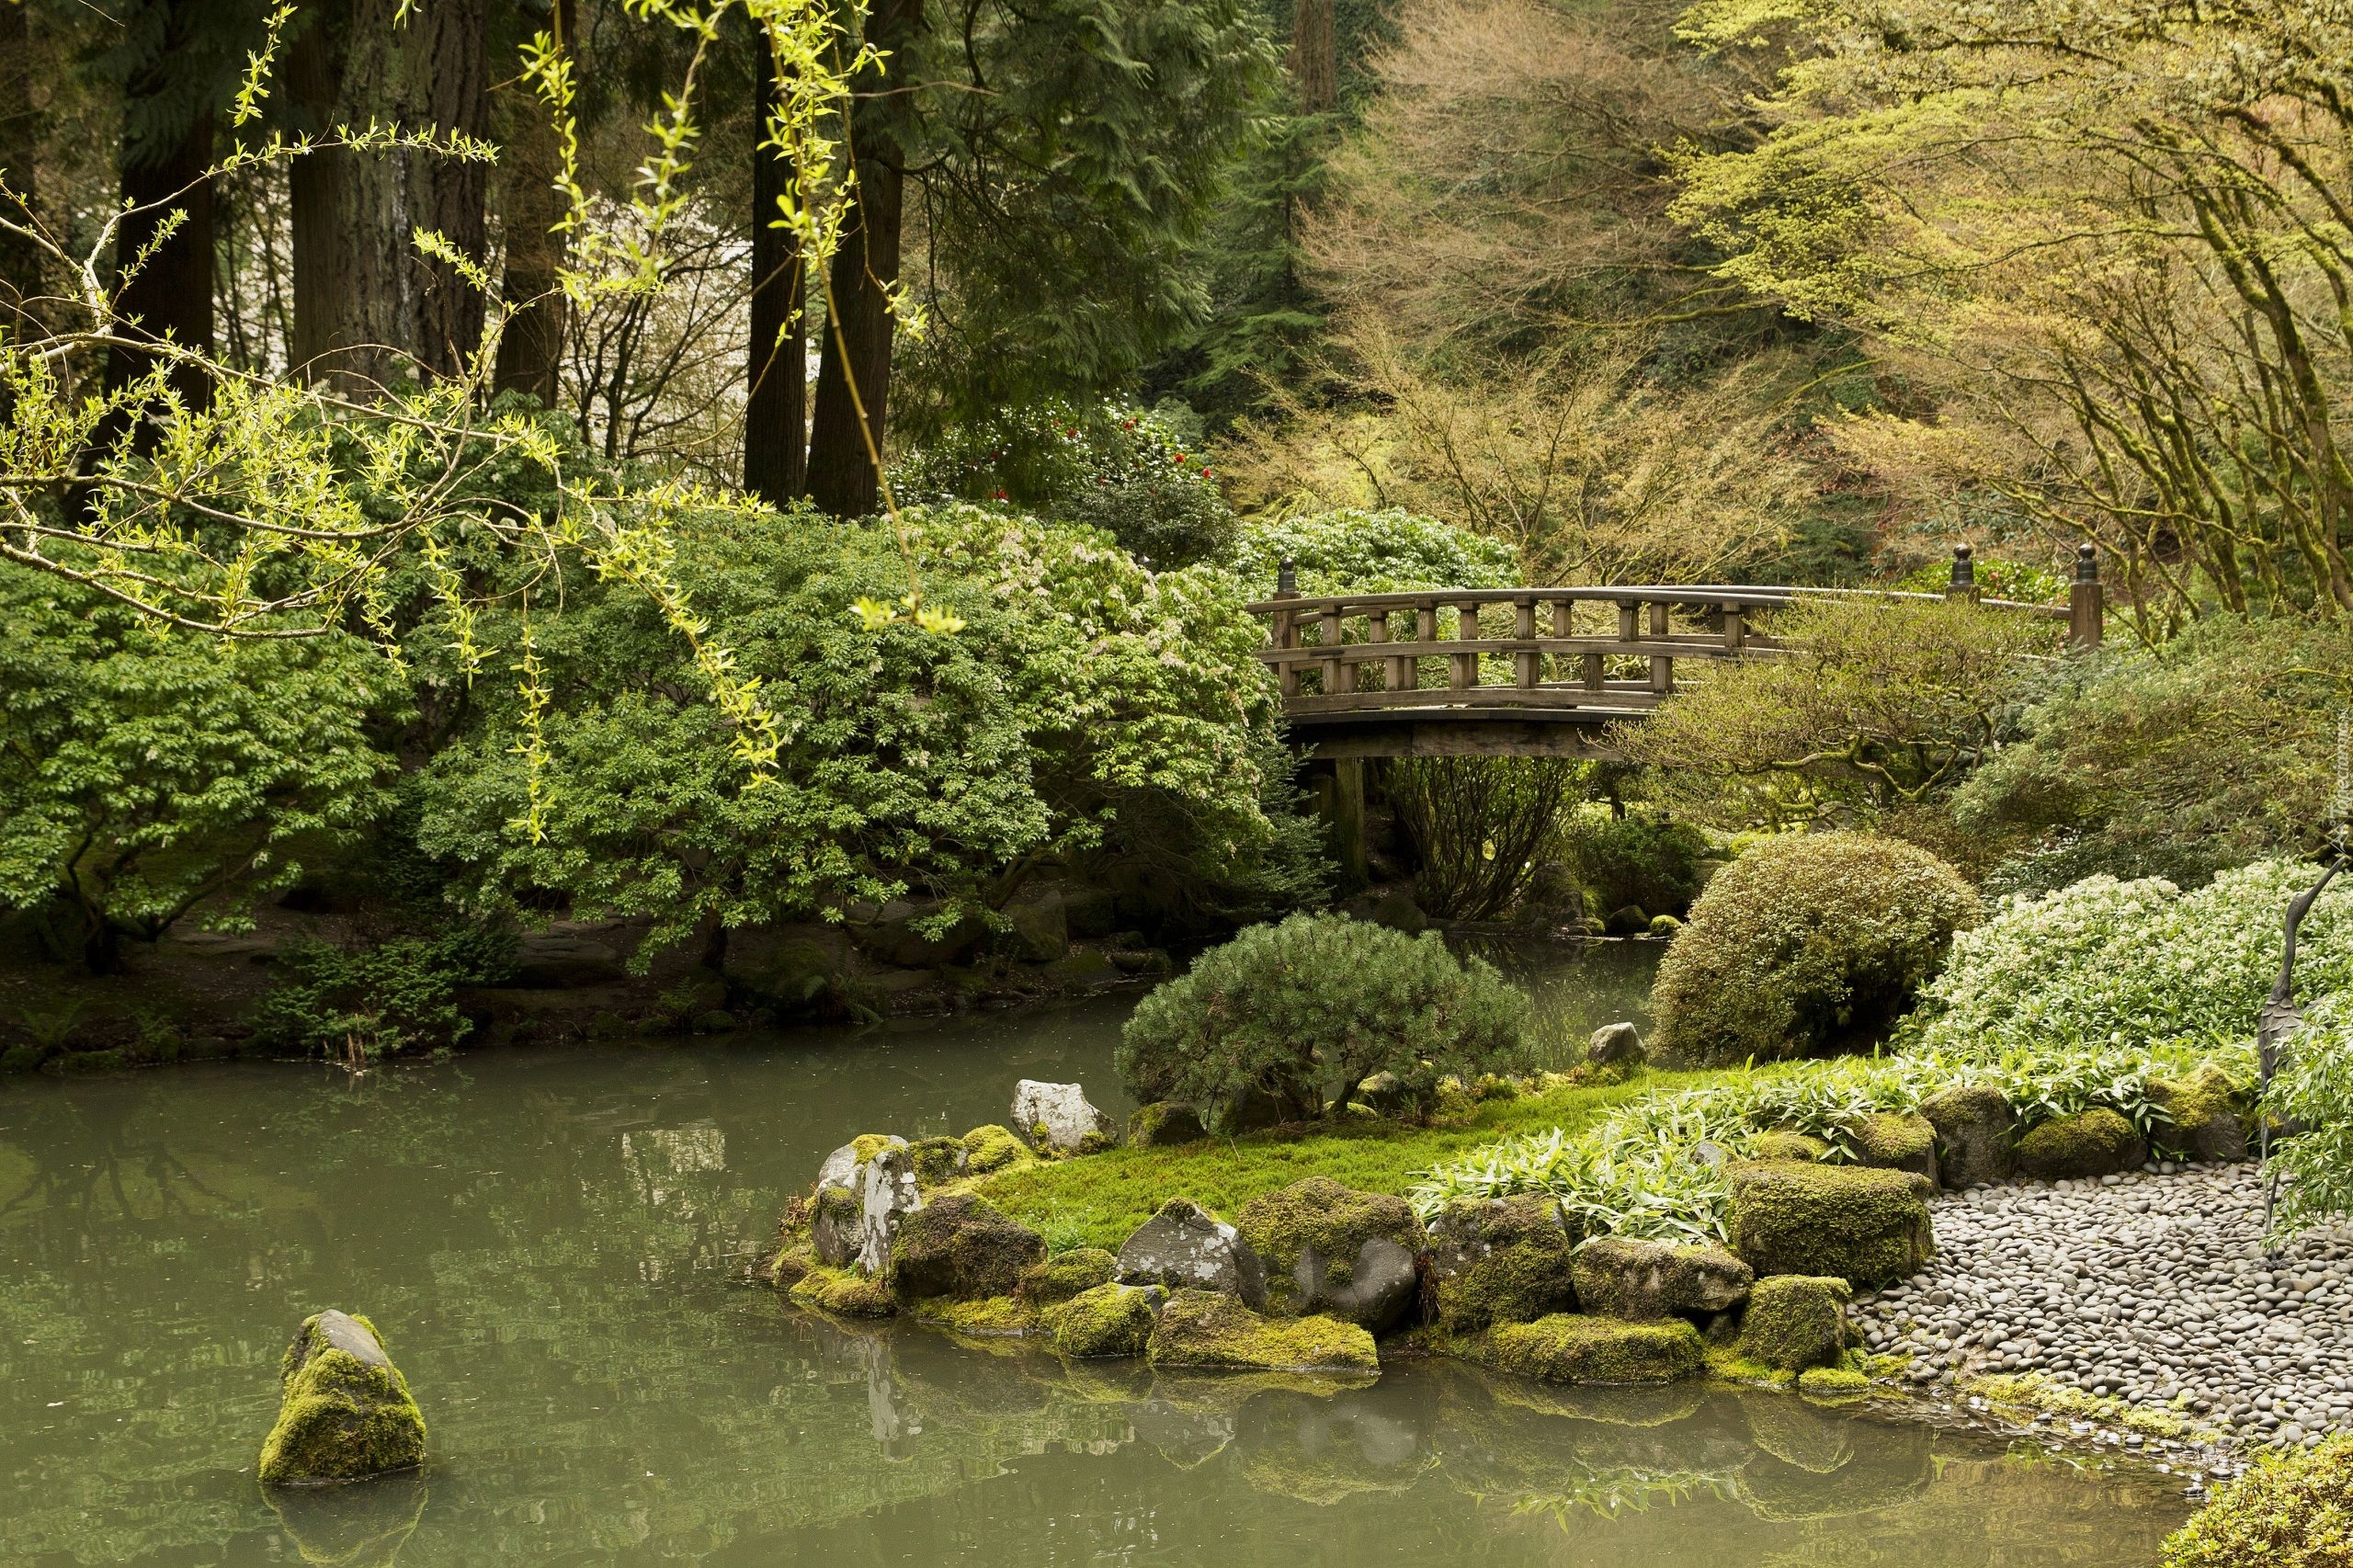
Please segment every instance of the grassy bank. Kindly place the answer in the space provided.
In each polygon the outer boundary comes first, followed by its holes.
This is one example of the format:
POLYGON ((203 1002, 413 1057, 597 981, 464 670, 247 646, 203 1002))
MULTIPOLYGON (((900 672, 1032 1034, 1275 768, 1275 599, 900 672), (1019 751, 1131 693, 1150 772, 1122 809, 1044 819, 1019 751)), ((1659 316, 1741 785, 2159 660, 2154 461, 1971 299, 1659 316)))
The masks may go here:
POLYGON ((1483 1102, 1459 1117, 1442 1118, 1428 1126, 1409 1126, 1388 1120, 1349 1119, 1302 1136, 1292 1128, 1170 1147, 1120 1147, 1085 1158, 1015 1169, 985 1180, 977 1190, 1003 1211, 1040 1233, 1054 1251, 1092 1245, 1114 1250, 1171 1197, 1183 1196, 1229 1217, 1251 1198, 1315 1175, 1330 1177, 1353 1189, 1403 1195, 1431 1167, 1503 1138, 1559 1128, 1574 1135, 1628 1099, 1654 1091, 1698 1086, 1739 1075, 1735 1073, 1649 1073, 1608 1087, 1560 1087, 1543 1093, 1483 1102))

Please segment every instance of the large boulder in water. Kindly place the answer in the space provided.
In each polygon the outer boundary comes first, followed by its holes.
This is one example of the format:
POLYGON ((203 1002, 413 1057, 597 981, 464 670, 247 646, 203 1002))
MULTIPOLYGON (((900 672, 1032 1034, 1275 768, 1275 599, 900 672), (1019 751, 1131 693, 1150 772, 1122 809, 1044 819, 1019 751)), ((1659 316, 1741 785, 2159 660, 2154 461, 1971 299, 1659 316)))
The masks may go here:
POLYGON ((1417 1297, 1416 1258, 1425 1243, 1423 1226, 1404 1198, 1353 1190, 1319 1176, 1249 1199, 1238 1216, 1238 1232, 1267 1266, 1268 1311, 1292 1315, 1326 1313, 1379 1332, 1395 1324, 1417 1297))
POLYGON ((1221 1221, 1187 1198, 1168 1199, 1157 1215, 1129 1236, 1118 1253, 1119 1280, 1131 1285, 1161 1285, 1172 1290, 1205 1290, 1234 1295, 1256 1312, 1267 1301, 1264 1262, 1233 1226, 1221 1221))
POLYGON ((348 1481, 415 1467, 423 1461, 426 1431, 420 1411, 371 1322, 336 1311, 324 1311, 304 1320, 281 1360, 281 1410, 261 1452, 258 1473, 264 1483, 283 1484, 348 1481))
POLYGON ((938 1198, 902 1218, 892 1245, 893 1286, 900 1298, 975 1300, 1014 1294, 1026 1271, 1046 1260, 1046 1247, 1041 1236, 973 1195, 959 1193, 938 1198))
POLYGON ((1464 1200, 1449 1205, 1430 1225, 1430 1252, 1439 1322, 1450 1334, 1471 1334, 1498 1323, 1528 1322, 1574 1309, 1576 1301, 1572 1255, 1576 1241, 1556 1200, 1540 1196, 1505 1199, 1464 1200))
POLYGON ((1110 1145, 1114 1130, 1113 1119, 1088 1100, 1081 1085, 1050 1083, 1025 1079, 1017 1081, 1011 1107, 1011 1121, 1041 1153, 1049 1150, 1065 1154, 1091 1153, 1110 1145))
POLYGON ((1269 1320, 1249 1310, 1229 1293, 1177 1290, 1167 1299, 1150 1332, 1146 1352, 1154 1369, 1190 1368, 1244 1370, 1373 1372, 1380 1369, 1373 1338, 1362 1327, 1314 1315, 1294 1320, 1269 1320))

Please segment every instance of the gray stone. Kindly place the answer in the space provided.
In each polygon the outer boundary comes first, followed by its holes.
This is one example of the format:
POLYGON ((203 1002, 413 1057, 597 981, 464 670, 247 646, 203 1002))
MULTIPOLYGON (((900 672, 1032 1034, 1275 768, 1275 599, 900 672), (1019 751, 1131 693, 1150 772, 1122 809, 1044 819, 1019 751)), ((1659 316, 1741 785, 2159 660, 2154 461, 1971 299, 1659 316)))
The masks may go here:
POLYGON ((1955 1086, 1930 1096, 1919 1106, 1919 1113, 1934 1129, 1938 1143, 1938 1169, 1942 1183, 1949 1187, 1963 1188, 2008 1177, 2014 1167, 2015 1113, 2000 1091, 1989 1086, 1955 1086))
POLYGON ((989 935, 990 927, 976 915, 963 915, 935 934, 918 928, 918 921, 928 928, 943 912, 939 904, 919 904, 904 900, 892 900, 881 906, 871 922, 849 926, 850 940, 861 950, 884 962, 904 968, 927 969, 963 961, 989 935))
POLYGON ((1360 1085, 1354 1100, 1382 1116, 1395 1118, 1408 1115, 1417 1108, 1419 1099, 1411 1087, 1394 1073, 1384 1071, 1367 1079, 1360 1085))
POLYGON ((853 966, 849 931, 840 926, 809 922, 739 928, 729 932, 721 968, 730 989, 787 1012, 808 1008, 842 991, 853 966))
POLYGON ((1571 1263, 1577 1301, 1585 1312, 1632 1321, 1648 1321, 1676 1314, 1705 1318, 1727 1312, 1746 1299, 1755 1276, 1747 1264, 1717 1248, 1608 1236, 1589 1239, 1575 1249, 1571 1263))
POLYGON ((365 1325, 341 1311, 330 1310, 318 1313, 313 1331, 325 1347, 340 1350, 370 1366, 388 1367, 391 1362, 376 1335, 365 1325))
POLYGON ((1299 1308, 1302 1314, 1324 1313, 1353 1322, 1378 1335, 1397 1324, 1417 1299, 1418 1280, 1415 1254, 1386 1236, 1365 1239, 1345 1273, 1319 1256, 1312 1243, 1303 1248, 1291 1274, 1300 1292, 1299 1308))
POLYGON ((1082 1085, 1022 1079, 1017 1083, 1011 1108, 1011 1125, 1040 1151, 1049 1149, 1066 1153, 1087 1152, 1108 1143, 1115 1127, 1111 1118, 1087 1100, 1082 1085))
POLYGON ((1626 905, 1608 914, 1604 920, 1604 931, 1610 936, 1626 937, 1645 935, 1649 932, 1651 916, 1637 905, 1626 905))
POLYGON ((1047 963, 1064 957, 1070 944, 1063 893, 1057 888, 1044 888, 1027 892, 1000 911, 1011 924, 1013 943, 1019 956, 1030 962, 1047 963))
POLYGON ((1643 1061, 1644 1050, 1636 1026, 1629 1020, 1603 1026, 1592 1033, 1586 1052, 1588 1061, 1596 1064, 1608 1065, 1643 1061))
POLYGON ((548 931, 526 933, 518 938, 512 974, 507 983, 517 988, 576 988, 619 982, 627 978, 620 956, 613 947, 574 932, 548 931))
POLYGON ((1264 1264, 1233 1225, 1222 1222, 1189 1200, 1180 1198, 1171 1199, 1122 1244, 1118 1255, 1119 1280, 1126 1284, 1212 1290, 1237 1296, 1253 1312, 1264 1311, 1267 1297, 1264 1264))
POLYGON ((902 1219, 923 1206, 911 1158, 904 1146, 884 1151, 865 1164, 861 1210, 862 1223, 857 1258, 858 1267, 869 1276, 879 1275, 887 1267, 902 1219))
MULTIPOLYGON (((833 1150, 821 1165, 816 1180, 818 1187, 855 1187, 861 1160, 857 1141, 833 1150)), ((884 1135, 883 1148, 906 1148, 907 1141, 895 1135, 884 1135)))

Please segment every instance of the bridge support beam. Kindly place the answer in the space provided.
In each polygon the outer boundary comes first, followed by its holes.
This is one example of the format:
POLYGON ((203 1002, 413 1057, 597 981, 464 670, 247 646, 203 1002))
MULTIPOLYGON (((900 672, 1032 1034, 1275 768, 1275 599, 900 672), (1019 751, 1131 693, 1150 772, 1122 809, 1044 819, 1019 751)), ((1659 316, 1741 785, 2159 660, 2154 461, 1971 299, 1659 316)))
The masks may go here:
POLYGON ((1312 758, 1308 782, 1318 815, 1324 823, 1340 874, 1340 893, 1347 896, 1370 884, 1366 821, 1366 760, 1360 756, 1318 757, 1312 758))

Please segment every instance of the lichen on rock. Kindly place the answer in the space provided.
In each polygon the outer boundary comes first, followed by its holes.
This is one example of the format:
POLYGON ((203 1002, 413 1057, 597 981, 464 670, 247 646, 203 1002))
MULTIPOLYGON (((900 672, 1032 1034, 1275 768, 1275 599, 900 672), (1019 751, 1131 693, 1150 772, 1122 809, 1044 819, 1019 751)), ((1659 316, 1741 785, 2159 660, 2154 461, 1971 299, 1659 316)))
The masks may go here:
POLYGON ((2116 1111, 2103 1107, 2042 1122, 2019 1138, 2017 1146, 2017 1167, 2021 1174, 2042 1181, 2095 1177, 2136 1168, 2149 1158, 2148 1144, 2130 1121, 2116 1111))
POLYGON ((1154 1368, 1193 1368, 1280 1371, 1377 1371, 1378 1355, 1371 1335, 1360 1326, 1319 1315, 1277 1320, 1259 1316, 1229 1293, 1180 1289, 1172 1293, 1159 1313, 1148 1340, 1148 1358, 1154 1368))
POLYGON ((1783 1162, 1754 1162, 1730 1168, 1728 1227, 1732 1247, 1761 1277, 1788 1274, 1837 1277, 1858 1286, 1875 1287, 1909 1275, 1924 1267, 1935 1250, 1926 1199, 1931 1189, 1924 1177, 1904 1171, 1783 1162))
POLYGON ((2001 1091, 1989 1085, 1958 1085, 1938 1092, 1921 1102, 1919 1112, 1937 1132, 1939 1176, 1943 1184, 1957 1189, 2007 1177, 2013 1170, 2016 1114, 2001 1091))
POLYGON ((1747 1264, 1718 1248, 1606 1235, 1585 1241, 1572 1255, 1572 1271, 1577 1302, 1586 1312, 1633 1322, 1686 1314, 1715 1315, 1736 1306, 1748 1296, 1754 1274, 1747 1264))
POLYGON ((2217 1063, 2206 1062, 2186 1079, 2153 1079, 2148 1085, 2151 1099, 2166 1112, 2170 1124, 2158 1131, 2157 1140, 2164 1147, 2192 1160, 2206 1162, 2236 1162, 2245 1157, 2247 1146, 2246 1129, 2239 1108, 2239 1091, 2217 1063))
POLYGON ((1016 1294, 1031 1305, 1041 1308, 1059 1304, 1116 1278, 1118 1262, 1114 1255, 1101 1248, 1081 1248, 1052 1256, 1029 1267, 1022 1276, 1016 1294))
POLYGON ((1429 1248, 1439 1324, 1450 1334, 1471 1334, 1495 1324, 1526 1322, 1571 1310, 1575 1304, 1572 1253, 1577 1240, 1555 1200, 1540 1196, 1503 1199, 1466 1200, 1449 1205, 1429 1226, 1429 1248))
POLYGON ((1330 1178, 1318 1176, 1249 1199, 1238 1217, 1237 1229, 1266 1266, 1267 1312, 1287 1315, 1325 1312, 1378 1331, 1397 1323, 1415 1299, 1417 1288, 1415 1260, 1426 1242, 1423 1227, 1409 1203, 1398 1196, 1355 1191, 1330 1178))
POLYGON ((1617 1384, 1664 1383, 1699 1374, 1705 1364, 1705 1346, 1697 1329, 1680 1318, 1642 1323, 1558 1312, 1529 1323, 1499 1324, 1484 1336, 1482 1358, 1495 1368, 1552 1382, 1617 1384))
POLYGON ((1262 1260, 1235 1227, 1221 1221, 1188 1199, 1175 1198, 1165 1203, 1157 1214, 1125 1239, 1118 1254, 1119 1279, 1127 1284, 1156 1284, 1171 1290, 1208 1290, 1233 1294, 1255 1312, 1265 1305, 1267 1295, 1266 1271, 1262 1260))
POLYGON ((1848 1365, 1813 1367, 1799 1374, 1796 1386, 1800 1393, 1814 1400, 1843 1402, 1866 1397, 1871 1392, 1870 1380, 1865 1373, 1848 1365))
POLYGON ((275 1484, 348 1481, 417 1466, 424 1459, 426 1427, 413 1395, 369 1319, 328 1310, 305 1318, 281 1360, 281 1409, 260 1453, 258 1479, 275 1484))
POLYGON ((1862 1119, 1850 1135, 1858 1163, 1868 1167, 1896 1169, 1919 1175, 1934 1185, 1938 1179, 1936 1130, 1928 1120, 1915 1112, 1883 1112, 1862 1119))
POLYGON ((964 1176, 970 1168, 971 1152, 961 1139, 943 1136, 917 1141, 908 1146, 909 1158, 919 1187, 926 1190, 948 1185, 964 1176))
POLYGON ((1054 1346, 1063 1355, 1077 1358, 1139 1356, 1144 1354, 1156 1321, 1156 1309, 1168 1294, 1157 1287, 1136 1287, 1105 1282, 1084 1290, 1052 1310, 1054 1346))
POLYGON ((1752 1289, 1736 1348, 1740 1357, 1779 1371, 1793 1373, 1840 1363, 1853 1339, 1843 1312, 1852 1293, 1844 1278, 1779 1274, 1758 1280, 1752 1289))

